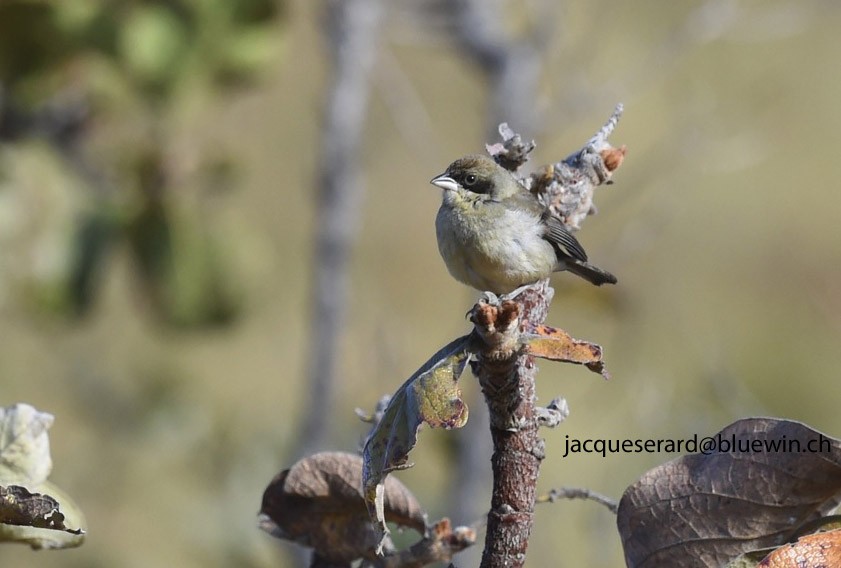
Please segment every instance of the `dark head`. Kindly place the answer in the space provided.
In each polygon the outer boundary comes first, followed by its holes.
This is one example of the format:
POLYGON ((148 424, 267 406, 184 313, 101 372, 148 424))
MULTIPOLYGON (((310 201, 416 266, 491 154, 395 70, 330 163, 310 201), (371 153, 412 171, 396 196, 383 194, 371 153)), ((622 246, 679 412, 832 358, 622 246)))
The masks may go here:
POLYGON ((432 179, 430 183, 445 190, 459 193, 468 192, 480 196, 484 195, 496 199, 507 196, 512 193, 521 190, 519 184, 508 171, 498 165, 490 157, 476 154, 463 157, 450 164, 444 173, 432 179))

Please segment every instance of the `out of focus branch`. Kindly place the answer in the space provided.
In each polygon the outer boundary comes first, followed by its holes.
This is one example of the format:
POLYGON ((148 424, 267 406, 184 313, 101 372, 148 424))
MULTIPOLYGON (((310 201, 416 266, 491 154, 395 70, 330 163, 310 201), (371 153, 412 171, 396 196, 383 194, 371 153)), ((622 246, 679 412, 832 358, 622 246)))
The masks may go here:
POLYGON ((378 30, 382 9, 379 0, 330 0, 325 7, 324 34, 332 65, 331 81, 324 106, 321 153, 318 164, 317 196, 312 295, 312 307, 308 380, 309 396, 297 452, 298 456, 310 453, 318 448, 326 437, 335 395, 339 341, 343 331, 346 301, 348 294, 348 265, 359 219, 359 208, 362 192, 359 169, 359 153, 370 88, 370 73, 376 57, 378 30))
POLYGON ((545 29, 539 26, 515 39, 504 27, 504 15, 500 3, 487 0, 456 0, 451 3, 455 22, 455 38, 464 53, 477 64, 489 81, 490 105, 487 113, 489 125, 493 128, 505 119, 521 132, 533 133, 537 120, 535 105, 537 90, 542 68, 543 55, 550 36, 545 29))

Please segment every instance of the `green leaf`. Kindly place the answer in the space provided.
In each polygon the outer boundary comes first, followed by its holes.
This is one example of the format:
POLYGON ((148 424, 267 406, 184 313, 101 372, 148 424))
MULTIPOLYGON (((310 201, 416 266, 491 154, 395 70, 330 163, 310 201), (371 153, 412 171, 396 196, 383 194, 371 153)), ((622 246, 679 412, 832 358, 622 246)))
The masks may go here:
POLYGON ((369 514, 380 535, 380 549, 388 532, 384 511, 385 488, 384 481, 389 472, 407 467, 408 453, 415 445, 419 428, 424 422, 433 427, 460 428, 467 422, 468 409, 456 384, 469 358, 470 335, 457 338, 434 355, 400 387, 391 399, 380 420, 366 442, 363 452, 363 491, 369 514))
POLYGON ((220 59, 216 73, 216 79, 223 83, 242 82, 254 77, 262 71, 268 68, 268 64, 282 52, 284 34, 272 26, 261 26, 251 26, 246 30, 231 34, 224 50, 220 52, 220 59))
POLYGON ((174 12, 162 5, 151 4, 136 6, 123 25, 120 40, 120 50, 129 69, 142 81, 152 86, 161 87, 170 82, 176 75, 189 47, 186 27, 174 12))

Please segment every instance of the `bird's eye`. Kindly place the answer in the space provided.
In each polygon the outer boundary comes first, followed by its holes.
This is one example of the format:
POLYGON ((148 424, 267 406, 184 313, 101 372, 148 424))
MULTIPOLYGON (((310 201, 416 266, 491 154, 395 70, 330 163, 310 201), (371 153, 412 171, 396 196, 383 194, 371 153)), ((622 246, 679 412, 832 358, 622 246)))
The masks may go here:
POLYGON ((473 186, 477 181, 477 176, 474 174, 467 174, 464 179, 465 186, 473 186))

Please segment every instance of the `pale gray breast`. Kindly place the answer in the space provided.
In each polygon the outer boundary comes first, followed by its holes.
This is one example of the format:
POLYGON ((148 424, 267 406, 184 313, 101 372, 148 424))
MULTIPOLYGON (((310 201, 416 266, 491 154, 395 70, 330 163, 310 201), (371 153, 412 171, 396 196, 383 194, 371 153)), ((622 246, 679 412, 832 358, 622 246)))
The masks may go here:
POLYGON ((443 204, 436 218, 436 227, 439 249, 449 271, 454 278, 477 289, 501 292, 509 291, 523 284, 532 282, 549 275, 555 267, 556 261, 553 247, 542 238, 543 230, 539 217, 532 212, 507 208, 495 203, 486 203, 481 206, 489 208, 482 216, 470 216, 470 222, 465 222, 464 211, 443 204))

